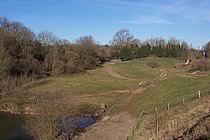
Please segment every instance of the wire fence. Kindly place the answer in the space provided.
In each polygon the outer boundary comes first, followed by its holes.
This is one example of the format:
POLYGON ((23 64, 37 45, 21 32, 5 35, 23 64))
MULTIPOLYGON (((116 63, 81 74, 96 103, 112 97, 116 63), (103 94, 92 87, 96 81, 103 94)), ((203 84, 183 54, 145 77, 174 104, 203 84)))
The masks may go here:
MULTIPOLYGON (((196 99, 202 101, 201 99, 205 99, 206 95, 210 95, 210 89, 205 89, 207 90, 201 90, 193 92, 189 92, 170 100, 170 99, 165 100, 160 103, 159 103, 157 98, 157 103, 154 109, 153 110, 152 114, 148 115, 143 111, 137 120, 130 135, 130 136, 127 137, 127 140, 132 140, 140 137, 143 139, 151 139, 158 140, 163 138, 161 137, 160 139, 159 133, 168 133, 175 129, 180 130, 184 127, 191 127, 195 124, 191 123, 187 123, 187 120, 192 119, 192 123, 194 118, 198 118, 205 117, 206 114, 202 112, 197 109, 197 114, 192 114, 195 116, 190 116, 186 114, 178 114, 182 117, 179 117, 173 120, 169 121, 171 116, 167 116, 169 114, 164 114, 165 116, 159 116, 159 110, 163 111, 166 110, 171 111, 169 110, 174 111, 174 107, 179 106, 177 107, 182 106, 186 107, 187 110, 188 106, 188 102, 196 100, 196 99), (143 124, 148 122, 150 122, 150 126, 149 126, 151 130, 150 132, 149 128, 140 128, 140 127, 145 125, 143 124), (141 134, 145 136, 141 137, 141 134), (143 132, 140 131, 144 131, 144 134, 143 133, 143 132)), ((183 130, 182 134, 183 133, 187 133, 187 130, 183 130)), ((205 133, 205 130, 202 130, 202 133, 205 133)), ((210 112, 210 109, 207 114, 208 116, 210 112)), ((176 112, 172 115, 177 115, 176 112)), ((202 109, 203 108, 199 109, 202 110, 202 109)), ((167 139, 167 138, 168 137, 164 138, 167 139)))

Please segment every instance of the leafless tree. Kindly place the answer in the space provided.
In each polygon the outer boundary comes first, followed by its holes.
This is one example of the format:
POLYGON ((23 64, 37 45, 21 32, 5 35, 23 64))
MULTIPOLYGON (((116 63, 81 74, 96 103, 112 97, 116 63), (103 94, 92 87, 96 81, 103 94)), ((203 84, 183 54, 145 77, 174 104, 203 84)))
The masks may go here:
POLYGON ((27 93, 26 88, 30 85, 33 80, 33 78, 29 77, 28 78, 25 74, 24 76, 14 77, 9 76, 5 77, 0 80, 0 99, 2 100, 6 98, 11 98, 14 102, 16 107, 21 107, 26 101, 27 93))
POLYGON ((44 31, 40 33, 38 33, 38 37, 37 35, 39 41, 44 45, 42 46, 47 46, 57 44, 55 43, 59 40, 58 39, 52 32, 44 31))
POLYGON ((79 38, 75 40, 75 43, 78 45, 87 45, 85 46, 92 45, 90 46, 95 45, 96 45, 96 43, 93 37, 89 35, 90 36, 85 36, 79 37, 79 38))
POLYGON ((10 25, 10 21, 5 17, 0 16, 0 29, 4 32, 8 31, 10 25))
POLYGON ((168 43, 175 45, 179 45, 180 44, 180 40, 176 39, 175 37, 171 37, 168 41, 168 43))
POLYGON ((135 46, 141 47, 142 43, 141 40, 140 40, 136 38, 132 39, 131 42, 132 46, 134 46, 137 47, 135 46))
POLYGON ((128 29, 122 29, 118 31, 117 31, 114 36, 112 42, 113 45, 122 46, 124 46, 129 45, 134 38, 135 37, 131 34, 130 33, 128 29))

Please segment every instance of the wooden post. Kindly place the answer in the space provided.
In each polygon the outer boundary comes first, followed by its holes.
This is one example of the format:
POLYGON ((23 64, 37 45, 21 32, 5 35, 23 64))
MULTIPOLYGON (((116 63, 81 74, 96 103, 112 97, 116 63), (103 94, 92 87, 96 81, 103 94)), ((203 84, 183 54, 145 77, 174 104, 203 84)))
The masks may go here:
POLYGON ((155 110, 156 114, 156 139, 159 140, 159 128, 158 115, 158 108, 156 106, 155 110))
POLYGON ((201 93, 200 89, 198 93, 199 99, 201 98, 201 93))
POLYGON ((184 106, 185 102, 185 98, 183 97, 182 103, 184 106))
POLYGON ((170 108, 170 103, 168 103, 167 106, 167 110, 171 109, 170 108))

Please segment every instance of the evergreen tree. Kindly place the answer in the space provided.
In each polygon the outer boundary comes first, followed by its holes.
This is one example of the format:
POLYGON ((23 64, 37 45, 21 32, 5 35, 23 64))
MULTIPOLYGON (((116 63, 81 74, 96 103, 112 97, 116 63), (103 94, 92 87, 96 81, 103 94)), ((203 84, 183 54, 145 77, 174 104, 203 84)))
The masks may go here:
POLYGON ((132 52, 130 48, 126 46, 124 47, 122 47, 120 51, 120 59, 123 61, 131 60, 132 56, 132 52))

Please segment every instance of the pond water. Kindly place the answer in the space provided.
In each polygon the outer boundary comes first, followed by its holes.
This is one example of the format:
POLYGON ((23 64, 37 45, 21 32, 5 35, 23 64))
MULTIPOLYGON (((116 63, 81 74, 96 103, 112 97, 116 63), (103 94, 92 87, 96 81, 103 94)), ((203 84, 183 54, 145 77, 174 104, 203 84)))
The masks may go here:
MULTIPOLYGON (((14 115, 6 113, 0 113, 0 140, 29 140, 30 138, 23 135, 25 134, 22 127, 24 123, 23 119, 19 116, 18 115, 14 115)), ((83 129, 88 127, 92 125, 96 122, 96 119, 94 117, 88 116, 83 116, 79 117, 70 117, 66 118, 61 122, 74 128, 76 128, 83 129)), ((63 132, 64 132, 63 128, 61 128, 63 132)))
POLYGON ((65 122, 72 126, 72 127, 82 129, 86 128, 92 125, 96 122, 96 119, 94 117, 90 116, 82 116, 80 117, 71 117, 66 119, 65 122))
POLYGON ((25 140, 25 138, 23 138, 24 132, 22 128, 22 126, 24 122, 21 118, 22 117, 6 113, 0 113, 0 140, 25 140))

